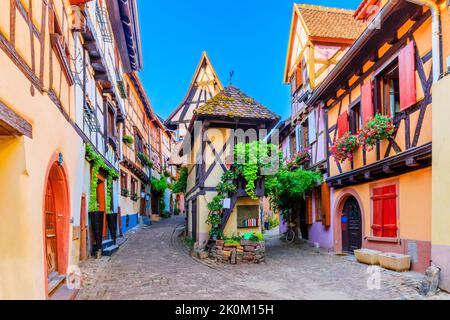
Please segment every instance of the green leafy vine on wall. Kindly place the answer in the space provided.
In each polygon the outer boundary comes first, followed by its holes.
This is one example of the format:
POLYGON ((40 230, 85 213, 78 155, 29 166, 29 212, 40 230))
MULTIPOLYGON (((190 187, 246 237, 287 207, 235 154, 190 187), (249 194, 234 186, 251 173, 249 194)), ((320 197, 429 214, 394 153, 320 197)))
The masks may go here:
POLYGON ((112 191, 113 179, 117 179, 119 175, 116 170, 107 165, 101 155, 97 153, 94 149, 91 144, 86 144, 85 149, 85 154, 86 160, 92 163, 91 182, 90 187, 89 212, 94 212, 99 210, 99 206, 97 197, 98 175, 100 169, 104 170, 107 174, 108 178, 107 179, 106 212, 107 214, 111 213, 111 207, 112 191))

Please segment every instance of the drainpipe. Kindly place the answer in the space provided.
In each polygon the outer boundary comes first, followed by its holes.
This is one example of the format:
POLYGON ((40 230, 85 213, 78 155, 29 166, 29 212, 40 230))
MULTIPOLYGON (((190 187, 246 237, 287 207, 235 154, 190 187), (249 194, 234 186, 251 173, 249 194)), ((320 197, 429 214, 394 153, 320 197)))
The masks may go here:
POLYGON ((432 17, 432 50, 433 72, 433 83, 435 83, 439 80, 441 72, 441 55, 440 38, 441 34, 440 21, 440 11, 438 6, 434 0, 407 0, 408 2, 423 6, 427 6, 430 10, 432 17))

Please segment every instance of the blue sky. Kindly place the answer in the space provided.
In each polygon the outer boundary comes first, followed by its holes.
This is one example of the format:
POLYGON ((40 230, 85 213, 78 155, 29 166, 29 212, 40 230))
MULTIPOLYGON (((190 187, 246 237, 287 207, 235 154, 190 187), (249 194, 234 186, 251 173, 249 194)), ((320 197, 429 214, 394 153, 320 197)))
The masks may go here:
POLYGON ((165 119, 184 97, 203 51, 207 51, 216 70, 225 87, 228 83, 230 70, 234 70, 233 84, 284 118, 290 115, 289 87, 283 84, 283 75, 293 6, 294 2, 355 9, 361 0, 336 1, 326 0, 307 0, 303 1, 281 0, 229 0, 223 1, 201 0, 138 0, 144 56, 144 69, 141 76, 155 111, 165 119))

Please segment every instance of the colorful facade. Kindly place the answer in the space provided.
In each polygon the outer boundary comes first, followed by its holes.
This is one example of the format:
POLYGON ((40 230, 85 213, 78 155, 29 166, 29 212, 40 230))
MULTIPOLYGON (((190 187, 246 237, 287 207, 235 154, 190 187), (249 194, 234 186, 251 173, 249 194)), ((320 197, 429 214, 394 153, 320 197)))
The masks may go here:
MULTIPOLYGON (((282 126, 281 147, 286 161, 296 160, 301 154, 308 154, 309 159, 301 164, 301 168, 322 172, 327 179, 327 155, 326 114, 323 106, 306 103, 308 99, 345 54, 351 45, 364 29, 365 24, 353 18, 353 11, 349 10, 308 5, 294 5, 294 9, 289 41, 284 81, 291 85, 291 112, 290 123, 282 126)), ((302 237, 313 244, 329 250, 333 249, 333 230, 331 226, 329 188, 324 184, 315 188, 304 200, 299 201, 299 206, 295 209, 294 218, 300 226, 302 237)))
MULTIPOLYGON (((235 141, 240 131, 246 134, 256 133, 255 139, 262 138, 258 129, 270 131, 279 120, 278 116, 240 91, 237 87, 230 85, 224 89, 213 98, 195 110, 194 115, 188 128, 189 134, 183 143, 182 150, 184 164, 188 169, 189 174, 187 182, 186 200, 187 212, 187 235, 197 242, 200 247, 205 247, 210 237, 211 226, 206 223, 210 211, 208 205, 218 193, 215 187, 220 183, 222 176, 230 163, 229 156, 233 157, 235 141)), ((230 199, 230 204, 228 208, 224 208, 220 228, 225 237, 230 237, 240 235, 247 232, 261 232, 262 228, 261 219, 260 199, 254 199, 248 196, 241 181, 237 186, 237 192, 230 199)), ((256 184, 256 195, 262 198, 264 188, 260 179, 256 184)))
POLYGON ((74 100, 74 79, 70 69, 71 62, 63 48, 74 48, 74 39, 70 27, 70 10, 66 1, 34 1, 29 8, 29 2, 1 1, 0 6, 0 62, 2 66, 0 81, 0 162, 2 213, 0 252, 0 272, 2 276, 0 288, 0 299, 45 299, 50 291, 48 279, 53 273, 65 274, 68 266, 77 263, 76 242, 72 241, 77 231, 71 220, 79 215, 82 190, 82 180, 83 142, 76 130, 77 115, 74 100))
POLYGON ((432 180, 431 165, 432 147, 431 86, 439 77, 434 68, 441 63, 434 53, 440 49, 435 47, 431 31, 435 24, 429 9, 406 1, 398 2, 378 2, 379 10, 377 18, 370 16, 366 6, 370 1, 365 1, 355 13, 355 17, 368 23, 366 30, 308 100, 308 104, 322 106, 326 112, 327 124, 328 146, 331 147, 350 134, 357 134, 377 114, 393 118, 395 132, 389 137, 376 143, 373 148, 356 148, 346 160, 338 161, 328 153, 328 174, 327 183, 332 187, 331 200, 335 251, 352 252, 360 247, 411 255, 412 269, 423 272, 430 265, 432 232, 431 196, 432 180), (373 24, 379 24, 379 29, 373 24))
POLYGON ((0 163, 3 215, 0 267, 1 274, 0 299, 46 299, 64 284, 67 273, 73 272, 79 262, 92 254, 94 243, 104 249, 111 235, 106 226, 107 214, 124 214, 118 223, 122 234, 138 223, 138 214, 150 215, 150 192, 148 184, 151 174, 135 151, 141 151, 150 158, 150 126, 155 117, 145 92, 136 72, 142 68, 142 58, 136 1, 90 1, 20 1, 0 2, 0 58, 2 66, 0 93, 0 152, 3 158, 0 163), (135 188, 140 201, 130 201, 124 195, 124 179, 117 179, 124 171, 138 181, 135 188), (102 244, 96 244, 90 213, 93 208, 103 213, 102 244), (128 134, 141 137, 132 147, 123 138, 128 134), (101 163, 97 173, 96 164, 101 163))

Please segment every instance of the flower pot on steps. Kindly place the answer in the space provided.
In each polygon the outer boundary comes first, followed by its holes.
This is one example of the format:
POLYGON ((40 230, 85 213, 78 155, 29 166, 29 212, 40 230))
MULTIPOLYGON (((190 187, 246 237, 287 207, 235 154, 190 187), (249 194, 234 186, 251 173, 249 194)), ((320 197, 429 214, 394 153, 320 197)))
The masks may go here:
POLYGON ((108 229, 111 237, 113 241, 114 245, 116 245, 117 235, 118 213, 110 213, 112 214, 107 214, 106 218, 107 222, 108 229))
POLYGON ((103 223, 104 217, 104 212, 97 211, 95 212, 89 212, 89 216, 90 224, 94 236, 94 240, 92 244, 92 256, 99 256, 96 254, 102 250, 103 223))

